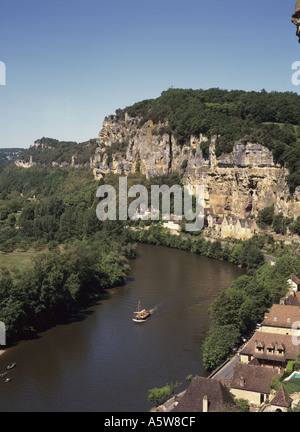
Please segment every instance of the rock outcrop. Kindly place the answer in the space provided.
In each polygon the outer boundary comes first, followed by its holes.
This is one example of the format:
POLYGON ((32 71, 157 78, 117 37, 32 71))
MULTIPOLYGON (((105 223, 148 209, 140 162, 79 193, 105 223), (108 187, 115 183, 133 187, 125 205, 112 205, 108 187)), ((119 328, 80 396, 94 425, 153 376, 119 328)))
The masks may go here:
POLYGON ((281 212, 286 216, 296 218, 300 213, 300 187, 292 195, 286 181, 287 169, 276 163, 270 150, 260 144, 247 142, 238 142, 234 144, 233 151, 229 154, 216 157, 215 148, 216 136, 212 137, 209 144, 209 154, 205 155, 201 148, 201 143, 209 139, 203 135, 192 136, 189 143, 180 146, 173 135, 165 132, 167 126, 162 123, 155 124, 151 121, 142 123, 140 118, 130 118, 126 112, 124 117, 112 116, 106 117, 97 141, 98 145, 95 155, 91 160, 91 166, 95 179, 99 179, 109 173, 124 175, 139 172, 149 179, 154 176, 166 175, 174 171, 182 172, 185 184, 193 185, 200 184, 204 185, 205 197, 205 206, 213 208, 216 213, 233 214, 243 218, 251 214, 256 216, 258 211, 267 206, 274 204, 276 212, 281 212))

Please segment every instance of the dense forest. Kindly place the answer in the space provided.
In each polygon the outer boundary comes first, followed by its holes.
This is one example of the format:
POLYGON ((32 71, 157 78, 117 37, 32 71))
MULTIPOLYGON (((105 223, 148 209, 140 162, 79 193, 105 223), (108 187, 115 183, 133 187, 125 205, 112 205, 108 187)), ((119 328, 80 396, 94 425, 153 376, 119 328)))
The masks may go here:
POLYGON ((125 283, 129 269, 128 258, 135 258, 135 245, 128 235, 121 222, 115 221, 102 222, 97 219, 95 210, 97 203, 95 194, 97 186, 90 171, 55 168, 32 168, 27 170, 11 165, 0 174, 0 251, 5 255, 18 251, 25 253, 30 249, 34 251, 32 262, 24 267, 12 266, 0 268, 0 321, 5 322, 8 341, 33 335, 38 331, 65 320, 80 309, 96 299, 108 288, 125 283))
POLYGON ((20 159, 26 162, 30 162, 30 156, 34 156, 33 162, 39 165, 52 166, 52 164, 67 164, 71 165, 72 161, 72 157, 74 157, 74 164, 81 166, 89 166, 90 158, 94 156, 97 146, 96 139, 91 139, 88 141, 80 143, 73 141, 60 141, 53 138, 43 137, 35 142, 33 146, 21 152, 20 159))
MULTIPOLYGON (((156 123, 160 122, 163 124, 161 132, 174 134, 180 144, 188 142, 191 135, 207 134, 207 136, 218 135, 216 150, 217 156, 231 152, 235 141, 258 142, 271 150, 276 161, 286 166, 290 172, 287 180, 292 191, 300 184, 300 131, 299 127, 300 111, 300 95, 290 92, 267 92, 263 90, 259 92, 234 90, 230 91, 213 88, 206 90, 196 90, 170 89, 164 92, 158 98, 139 102, 122 110, 118 109, 115 114, 122 119, 126 113, 133 117, 139 117, 141 125, 150 120, 156 123)), ((206 151, 207 143, 202 147, 206 151)))
POLYGON ((0 171, 6 166, 10 164, 11 162, 15 160, 22 151, 24 149, 20 148, 1 148, 0 151, 0 171))

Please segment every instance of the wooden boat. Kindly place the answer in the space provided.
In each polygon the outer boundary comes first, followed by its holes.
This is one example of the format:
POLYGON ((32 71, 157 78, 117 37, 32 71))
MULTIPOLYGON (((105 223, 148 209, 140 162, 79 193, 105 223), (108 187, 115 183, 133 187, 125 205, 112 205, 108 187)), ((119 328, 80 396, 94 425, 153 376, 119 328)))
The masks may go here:
POLYGON ((8 370, 12 369, 16 366, 16 362, 15 362, 10 365, 8 365, 6 369, 8 370))
POLYGON ((134 316, 133 321, 136 322, 143 322, 147 320, 151 315, 151 311, 150 310, 142 309, 142 311, 140 307, 141 303, 142 302, 138 302, 138 311, 136 312, 134 312, 134 316))

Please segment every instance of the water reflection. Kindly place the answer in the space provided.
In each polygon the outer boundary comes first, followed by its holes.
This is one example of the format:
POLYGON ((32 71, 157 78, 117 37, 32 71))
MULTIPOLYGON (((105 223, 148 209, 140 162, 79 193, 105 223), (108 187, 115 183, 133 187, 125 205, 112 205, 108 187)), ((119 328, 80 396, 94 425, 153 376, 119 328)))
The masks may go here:
POLYGON ((140 244, 138 249, 139 259, 132 261, 132 271, 125 286, 113 289, 102 298, 99 303, 86 311, 76 320, 67 325, 60 325, 45 332, 37 339, 23 342, 12 348, 0 357, 0 371, 15 359, 19 365, 11 373, 13 380, 5 386, 1 381, 0 402, 1 411, 87 411, 120 412, 148 411, 153 405, 147 401, 147 389, 163 386, 168 382, 183 381, 188 374, 204 375, 201 346, 209 326, 208 309, 217 293, 227 288, 233 280, 242 274, 241 270, 230 264, 210 259, 182 251, 140 244), (144 307, 154 309, 151 318, 142 324, 133 323, 132 316, 140 299, 144 307))

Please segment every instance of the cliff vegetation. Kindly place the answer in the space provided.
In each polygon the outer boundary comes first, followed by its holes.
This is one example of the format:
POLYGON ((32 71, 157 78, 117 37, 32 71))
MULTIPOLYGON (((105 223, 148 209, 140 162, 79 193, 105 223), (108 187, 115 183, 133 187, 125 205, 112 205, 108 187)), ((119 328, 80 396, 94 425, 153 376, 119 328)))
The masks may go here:
MULTIPOLYGON (((179 144, 183 145, 189 141, 191 136, 202 134, 209 136, 218 135, 216 146, 216 157, 232 152, 234 143, 238 141, 259 143, 271 150, 276 162, 286 165, 290 172, 288 179, 289 186, 293 191, 300 183, 300 132, 299 128, 300 110, 300 98, 298 94, 289 92, 268 92, 264 90, 260 92, 235 90, 229 91, 216 88, 205 90, 196 90, 170 89, 164 92, 157 99, 145 100, 123 110, 117 110, 116 114, 121 120, 127 114, 131 117, 140 118, 139 127, 150 120, 157 124, 164 124, 157 132, 174 134, 179 144)), ((208 142, 202 144, 203 151, 208 155, 208 142)))

